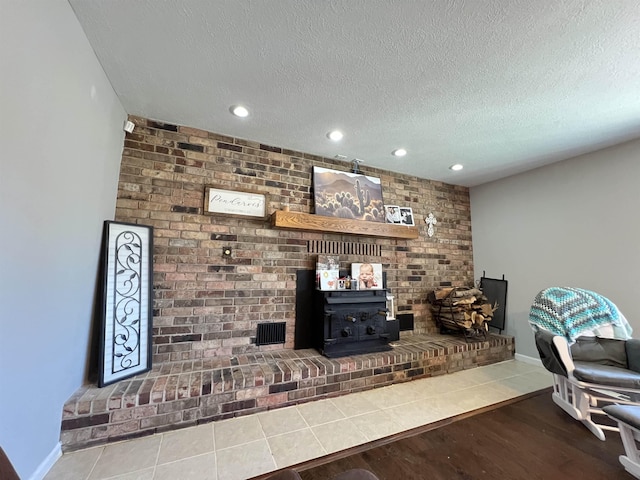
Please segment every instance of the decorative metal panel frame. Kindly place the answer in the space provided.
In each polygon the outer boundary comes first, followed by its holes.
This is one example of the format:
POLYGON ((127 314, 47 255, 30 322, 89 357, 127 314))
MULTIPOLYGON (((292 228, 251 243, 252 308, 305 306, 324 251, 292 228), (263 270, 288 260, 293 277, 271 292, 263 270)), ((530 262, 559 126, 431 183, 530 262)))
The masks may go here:
POLYGON ((109 221, 105 221, 104 228, 101 261, 100 349, 98 386, 102 387, 132 376, 151 370, 152 324, 153 313, 152 306, 153 227, 109 221))

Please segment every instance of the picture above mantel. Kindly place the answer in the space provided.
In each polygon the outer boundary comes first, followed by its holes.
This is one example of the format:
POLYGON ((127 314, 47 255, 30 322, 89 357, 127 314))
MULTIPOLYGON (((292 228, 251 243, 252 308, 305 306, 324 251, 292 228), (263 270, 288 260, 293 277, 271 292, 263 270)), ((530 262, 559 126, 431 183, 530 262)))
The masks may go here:
POLYGON ((271 217, 271 223, 273 227, 287 229, 333 233, 359 235, 377 237, 397 238, 406 239, 415 239, 419 237, 419 231, 417 227, 413 226, 400 225, 341 218, 324 216, 320 215, 289 211, 275 211, 271 217))

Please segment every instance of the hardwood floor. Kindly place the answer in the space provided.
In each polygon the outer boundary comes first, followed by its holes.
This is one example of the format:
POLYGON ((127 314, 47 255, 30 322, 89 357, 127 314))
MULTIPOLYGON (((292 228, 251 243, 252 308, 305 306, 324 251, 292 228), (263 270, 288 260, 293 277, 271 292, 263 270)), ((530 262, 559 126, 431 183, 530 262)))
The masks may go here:
POLYGON ((465 414, 462 419, 449 420, 379 441, 294 467, 304 480, 326 480, 348 469, 363 468, 375 473, 381 480, 398 480, 427 479, 431 480, 472 479, 546 480, 595 479, 632 479, 619 462, 617 457, 625 452, 618 432, 608 432, 606 442, 600 441, 585 428, 554 404, 549 389, 519 401, 473 415, 465 414))

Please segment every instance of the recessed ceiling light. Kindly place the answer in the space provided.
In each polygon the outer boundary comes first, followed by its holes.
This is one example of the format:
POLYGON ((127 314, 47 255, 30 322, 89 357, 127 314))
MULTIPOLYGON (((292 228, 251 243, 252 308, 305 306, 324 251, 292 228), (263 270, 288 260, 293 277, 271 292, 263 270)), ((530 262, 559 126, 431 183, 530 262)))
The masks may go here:
POLYGON ((230 112, 236 116, 243 118, 248 116, 249 112, 247 108, 241 105, 237 105, 230 107, 230 112))
POLYGON ((392 154, 393 155, 397 157, 402 157, 406 155, 407 153, 406 149, 402 148, 400 148, 393 151, 392 154))
POLYGON ((338 130, 334 130, 327 133, 327 137, 333 141, 338 141, 342 139, 343 138, 343 134, 342 132, 338 130))
POLYGON ((453 164, 455 165, 451 165, 449 168, 454 171, 459 171, 463 169, 464 168, 462 164, 453 164))

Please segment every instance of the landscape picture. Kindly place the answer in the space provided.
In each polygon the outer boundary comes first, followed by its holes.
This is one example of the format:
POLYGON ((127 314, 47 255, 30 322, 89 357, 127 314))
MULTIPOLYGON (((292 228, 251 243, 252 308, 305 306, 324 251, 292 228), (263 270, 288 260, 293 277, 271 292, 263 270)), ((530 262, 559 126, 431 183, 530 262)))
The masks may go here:
POLYGON ((381 222, 385 222, 385 214, 380 179, 360 174, 333 170, 314 166, 313 171, 315 214, 326 216, 381 222))

